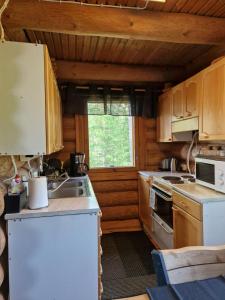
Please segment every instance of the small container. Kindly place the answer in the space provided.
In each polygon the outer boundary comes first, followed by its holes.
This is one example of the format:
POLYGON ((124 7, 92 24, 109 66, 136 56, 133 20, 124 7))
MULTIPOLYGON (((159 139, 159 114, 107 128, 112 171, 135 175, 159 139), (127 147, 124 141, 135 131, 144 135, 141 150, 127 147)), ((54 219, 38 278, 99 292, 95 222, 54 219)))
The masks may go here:
POLYGON ((5 206, 5 212, 6 214, 15 213, 19 213, 21 209, 22 209, 26 206, 27 202, 26 190, 25 189, 22 193, 14 194, 7 194, 4 196, 5 206))

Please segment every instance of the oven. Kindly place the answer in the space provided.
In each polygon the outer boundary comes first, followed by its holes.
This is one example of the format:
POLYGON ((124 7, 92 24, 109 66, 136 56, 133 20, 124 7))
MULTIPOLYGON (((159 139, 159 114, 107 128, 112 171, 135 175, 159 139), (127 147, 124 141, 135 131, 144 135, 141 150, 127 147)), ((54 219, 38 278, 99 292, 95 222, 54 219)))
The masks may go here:
POLYGON ((161 249, 168 249, 173 248, 173 224, 172 201, 172 197, 171 193, 167 191, 155 183, 154 182, 151 189, 150 202, 150 206, 152 209, 151 218, 152 216, 152 230, 153 236, 156 241, 159 245, 161 249))
POLYGON ((206 158, 208 157, 196 157, 195 159, 196 181, 197 183, 217 191, 225 193, 225 162, 224 158, 218 157, 206 158))

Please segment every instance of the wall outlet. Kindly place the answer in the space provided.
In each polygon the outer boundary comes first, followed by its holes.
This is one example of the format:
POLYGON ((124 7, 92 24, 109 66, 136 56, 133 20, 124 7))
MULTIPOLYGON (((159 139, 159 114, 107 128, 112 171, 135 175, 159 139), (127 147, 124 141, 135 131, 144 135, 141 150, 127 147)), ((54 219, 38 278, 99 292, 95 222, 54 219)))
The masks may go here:
POLYGON ((34 155, 20 155, 20 161, 25 162, 26 162, 32 159, 32 160, 39 157, 40 156, 34 155))

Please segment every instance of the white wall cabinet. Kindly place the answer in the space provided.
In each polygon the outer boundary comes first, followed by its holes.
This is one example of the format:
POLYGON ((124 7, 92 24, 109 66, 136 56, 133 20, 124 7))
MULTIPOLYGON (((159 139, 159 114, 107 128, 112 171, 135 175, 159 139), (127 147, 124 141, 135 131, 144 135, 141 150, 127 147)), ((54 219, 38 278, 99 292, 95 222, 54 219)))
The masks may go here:
POLYGON ((16 219, 12 219, 8 220, 8 241, 9 263, 9 278, 10 300, 54 300, 70 300, 74 299, 81 300, 99 300, 99 218, 98 213, 82 214, 50 216, 16 219))
POLYGON ((42 45, 12 42, 5 42, 0 44, 0 64, 1 68, 0 75, 0 154, 17 155, 40 154, 49 154, 58 151, 63 148, 62 137, 62 129, 61 102, 56 81, 46 46, 42 45))

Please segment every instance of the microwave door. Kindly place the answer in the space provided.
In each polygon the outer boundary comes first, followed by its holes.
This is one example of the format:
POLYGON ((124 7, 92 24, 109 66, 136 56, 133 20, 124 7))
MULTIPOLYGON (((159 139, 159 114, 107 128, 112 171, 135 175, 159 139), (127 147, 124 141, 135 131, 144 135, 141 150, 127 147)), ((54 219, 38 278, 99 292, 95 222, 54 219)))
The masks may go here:
POLYGON ((213 164, 202 162, 196 162, 196 176, 197 182, 203 184, 201 185, 205 185, 207 187, 214 188, 215 184, 215 164, 213 164))

